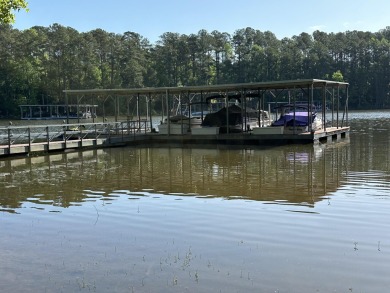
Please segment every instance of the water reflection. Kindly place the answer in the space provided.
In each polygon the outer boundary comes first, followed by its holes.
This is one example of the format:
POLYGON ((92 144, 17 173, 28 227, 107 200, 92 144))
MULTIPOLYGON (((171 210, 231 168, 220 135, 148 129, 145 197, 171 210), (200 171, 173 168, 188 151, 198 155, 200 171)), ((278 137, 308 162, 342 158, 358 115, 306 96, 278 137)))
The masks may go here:
POLYGON ((203 197, 219 197, 227 199, 240 198, 282 204, 293 204, 311 206, 339 188, 344 177, 348 172, 349 142, 312 146, 292 146, 264 149, 235 149, 153 148, 119 148, 60 154, 2 161, 0 163, 0 205, 3 211, 15 212, 26 202, 33 203, 35 208, 50 207, 49 211, 58 212, 54 207, 67 207, 89 201, 103 201, 108 204, 118 197, 126 196, 130 199, 138 199, 143 196, 154 196, 164 194, 203 197))
POLYGON ((390 140, 390 117, 389 111, 386 118, 354 119, 350 141, 320 146, 292 146, 269 149, 168 149, 134 148, 112 149, 29 158, 0 162, 0 210, 2 234, 0 241, 0 281, 3 292, 42 292, 51 291, 74 292, 78 291, 117 292, 388 292, 389 282, 386 273, 390 265, 389 243, 390 155, 388 147, 390 140), (11 212, 22 214, 14 217, 11 212))

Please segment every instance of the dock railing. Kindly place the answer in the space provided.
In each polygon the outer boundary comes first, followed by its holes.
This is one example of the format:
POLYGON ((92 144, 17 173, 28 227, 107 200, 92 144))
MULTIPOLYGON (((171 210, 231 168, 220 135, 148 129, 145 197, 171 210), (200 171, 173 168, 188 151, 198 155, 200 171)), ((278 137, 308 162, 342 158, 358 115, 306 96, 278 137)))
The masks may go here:
POLYGON ((38 144, 47 144, 49 149, 49 145, 53 143, 58 143, 70 141, 76 141, 104 139, 108 139, 109 140, 114 137, 118 140, 127 141, 138 134, 146 133, 150 131, 150 127, 146 120, 138 120, 136 121, 127 121, 100 123, 78 123, 64 124, 42 125, 14 126, 0 127, 0 148, 4 149, 8 149, 8 151, 3 151, 4 154, 10 154, 12 147, 20 146, 22 145, 27 146, 30 151, 33 145, 38 144))

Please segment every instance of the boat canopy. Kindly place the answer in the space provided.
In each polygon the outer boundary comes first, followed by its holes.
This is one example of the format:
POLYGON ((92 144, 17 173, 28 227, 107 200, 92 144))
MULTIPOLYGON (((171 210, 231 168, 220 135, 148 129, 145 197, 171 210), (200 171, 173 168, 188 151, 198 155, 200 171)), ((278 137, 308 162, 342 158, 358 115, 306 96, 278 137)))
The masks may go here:
POLYGON ((258 111, 253 109, 249 108, 244 109, 237 105, 233 104, 228 107, 229 108, 223 107, 219 111, 212 113, 207 114, 202 122, 202 126, 213 126, 222 127, 227 125, 227 116, 229 120, 228 125, 233 125, 242 124, 244 120, 243 119, 243 115, 247 115, 249 117, 257 117, 258 111), (227 113, 228 110, 228 115, 227 113))

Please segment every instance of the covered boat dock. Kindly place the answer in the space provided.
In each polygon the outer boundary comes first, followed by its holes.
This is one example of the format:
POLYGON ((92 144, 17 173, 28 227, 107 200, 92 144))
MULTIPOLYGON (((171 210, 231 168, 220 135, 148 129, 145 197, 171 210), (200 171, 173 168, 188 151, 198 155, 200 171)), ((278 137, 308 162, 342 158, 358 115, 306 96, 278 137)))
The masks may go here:
MULTIPOLYGON (((200 86, 167 87, 155 88, 70 90, 65 90, 66 102, 64 106, 68 107, 69 96, 76 96, 78 102, 89 99, 102 99, 115 101, 115 122, 107 122, 104 117, 102 122, 71 124, 67 121, 60 125, 8 126, 0 129, 0 156, 21 155, 35 152, 42 153, 54 151, 58 152, 72 150, 129 145, 166 146, 181 147, 195 145, 234 145, 239 146, 252 145, 265 145, 306 144, 336 141, 349 137, 348 112, 348 83, 315 79, 250 83, 200 86), (227 107, 231 97, 238 98, 244 112, 247 105, 262 113, 267 110, 274 122, 277 118, 278 113, 274 111, 279 105, 301 103, 321 105, 318 114, 322 119, 323 127, 317 131, 308 127, 306 131, 283 131, 283 127, 275 127, 262 124, 250 129, 242 120, 241 131, 229 133, 229 124, 226 132, 219 132, 219 127, 208 127, 192 128, 182 122, 170 125, 170 117, 177 113, 191 117, 195 107, 197 111, 207 111, 206 101, 211 101, 217 96, 222 99, 227 107), (136 117, 128 115, 124 121, 118 121, 121 105, 127 105, 127 112, 131 101, 136 104, 136 117), (167 132, 160 131, 158 123, 167 120, 167 132), (187 110, 182 109, 182 105, 189 106, 187 110), (176 113, 171 112, 176 107, 176 113)), ((226 110, 226 122, 230 113, 226 110)))
MULTIPOLYGON (((179 140, 190 143, 232 143, 267 144, 310 143, 349 136, 348 115, 348 83, 318 79, 303 79, 296 80, 230 84, 198 86, 118 89, 64 90, 66 96, 77 96, 77 100, 81 101, 85 98, 98 97, 111 98, 115 100, 116 113, 119 112, 120 99, 126 99, 128 104, 130 100, 135 99, 137 106, 137 116, 134 120, 145 121, 150 125, 151 132, 157 132, 158 136, 153 134, 153 141, 159 142, 173 143, 179 140), (205 112, 209 112, 211 103, 215 100, 216 96, 228 107, 231 97, 238 99, 244 113, 249 106, 259 112, 268 111, 272 119, 276 120, 279 114, 275 109, 284 104, 306 104, 309 109, 313 105, 319 106, 317 115, 322 119, 322 126, 320 130, 312 130, 310 124, 306 132, 298 131, 284 132, 271 127, 264 127, 259 113, 259 129, 250 129, 243 120, 240 133, 229 133, 228 124, 224 133, 215 128, 191 129, 189 124, 170 125, 170 117, 177 115, 187 115, 189 120, 194 112, 201 113, 203 121, 205 112), (155 109, 161 110, 158 114, 160 122, 166 121, 167 131, 159 131, 155 124, 156 117, 155 109), (141 114, 140 108, 145 109, 141 114)), ((226 111, 226 124, 229 120, 229 111, 226 111)))
POLYGON ((80 118, 83 119, 92 118, 96 118, 96 111, 97 105, 83 104, 67 104, 45 105, 20 105, 20 120, 39 120, 72 119, 76 119, 80 118))

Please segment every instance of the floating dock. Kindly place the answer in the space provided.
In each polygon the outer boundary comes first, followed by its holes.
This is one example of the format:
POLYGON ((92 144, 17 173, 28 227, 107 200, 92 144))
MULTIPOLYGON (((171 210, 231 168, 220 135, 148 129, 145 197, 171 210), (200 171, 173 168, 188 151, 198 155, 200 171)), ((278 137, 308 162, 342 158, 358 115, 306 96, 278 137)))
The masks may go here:
MULTIPOLYGON (((334 142, 349 138, 350 127, 346 127, 338 128, 332 127, 325 130, 319 130, 312 133, 308 132, 297 134, 253 134, 253 132, 206 135, 183 134, 185 135, 153 135, 146 141, 150 144, 157 145, 175 146, 198 145, 224 145, 247 146, 274 146, 290 144, 314 144, 334 142)), ((141 141, 136 142, 140 143, 141 141)))
MULTIPOLYGON (((120 99, 126 99, 126 105, 132 99, 136 99, 137 117, 134 121, 126 121, 110 123, 97 123, 69 124, 69 118, 63 125, 49 125, 0 128, 0 157, 36 153, 56 152, 128 145, 167 146, 210 145, 237 145, 242 146, 299 144, 320 143, 336 141, 349 137, 348 114, 348 83, 315 79, 235 84, 152 88, 116 89, 64 90, 67 102, 70 96, 76 96, 78 101, 88 98, 94 100, 99 98, 115 100, 115 118, 118 118, 120 99), (172 114, 171 110, 175 101, 189 106, 188 113, 192 113, 191 107, 201 107, 201 111, 209 109, 202 108, 207 101, 211 101, 217 96, 223 99, 227 108, 229 104, 229 98, 234 96, 244 107, 250 104, 255 104, 259 113, 267 109, 272 112, 271 105, 305 103, 309 106, 320 101, 321 111, 317 114, 322 118, 323 124, 321 130, 311 130, 311 125, 304 131, 284 131, 279 127, 257 127, 249 129, 244 123, 238 133, 220 133, 219 127, 199 128, 188 128, 183 124, 177 125, 181 130, 177 133, 171 131, 169 121, 167 131, 158 133, 153 122, 152 113, 156 102, 161 103, 161 121, 169 120, 172 114), (138 110, 145 109, 143 113, 138 110)), ((226 121, 229 121, 229 114, 226 110, 226 121)), ((186 114, 181 107, 179 114, 186 114)), ((276 119, 277 113, 271 113, 276 119)), ((66 102, 64 108, 69 106, 66 102)), ((230 129, 228 124, 225 129, 230 129)))
POLYGON ((83 119, 96 118, 97 105, 83 104, 70 104, 64 105, 57 104, 55 105, 20 105, 20 120, 53 120, 58 119, 62 120, 71 119, 83 119))
MULTIPOLYGON (((296 134, 253 134, 253 132, 222 134, 194 134, 188 133, 180 135, 169 135, 156 133, 149 131, 145 124, 141 127, 134 127, 138 122, 119 122, 111 124, 104 124, 100 123, 74 124, 66 125, 66 127, 72 127, 73 130, 54 130, 65 126, 61 125, 43 126, 34 126, 32 130, 41 127, 46 130, 38 135, 30 133, 29 140, 26 140, 27 135, 14 134, 15 128, 6 128, 7 132, 11 133, 14 132, 8 139, 3 138, 0 145, 0 157, 18 156, 40 154, 59 152, 78 151, 92 149, 123 146, 180 147, 197 146, 272 146, 276 146, 290 144, 314 144, 335 142, 349 138, 349 127, 343 127, 337 128, 333 127, 318 131, 296 134), (88 128, 77 130, 77 128, 86 126, 88 128), (128 127, 131 123, 132 127, 128 127)), ((32 131, 29 127, 18 127, 19 130, 24 129, 32 131)), ((0 127, 0 131, 5 129, 0 127)))

